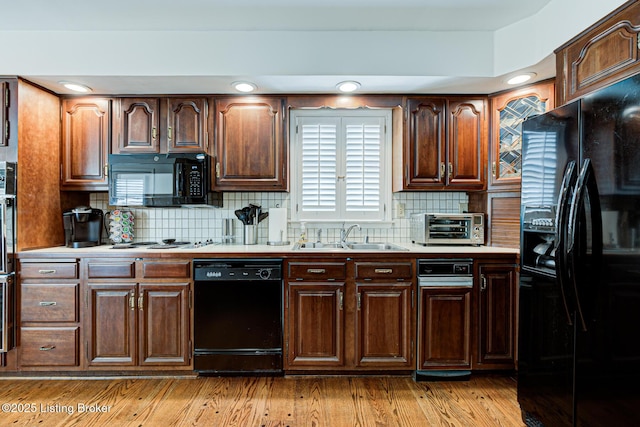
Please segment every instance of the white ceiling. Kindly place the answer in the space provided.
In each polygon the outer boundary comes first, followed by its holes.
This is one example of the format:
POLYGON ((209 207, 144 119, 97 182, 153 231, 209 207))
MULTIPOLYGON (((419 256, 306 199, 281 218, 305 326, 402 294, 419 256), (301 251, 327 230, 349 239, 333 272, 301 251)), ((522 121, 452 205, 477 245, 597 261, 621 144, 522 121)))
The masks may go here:
POLYGON ((107 0, 0 0, 0 38, 6 42, 0 63, 0 75, 20 75, 59 93, 70 93, 57 82, 71 80, 86 84, 99 94, 141 94, 233 93, 229 83, 241 79, 256 82, 259 93, 331 93, 340 80, 357 79, 366 93, 492 93, 506 88, 503 78, 519 71, 536 71, 538 80, 553 77, 555 72, 553 49, 619 5, 623 0, 107 0), (572 16, 572 24, 564 23, 563 8, 579 4, 584 10, 572 16), (554 38, 552 30, 557 27, 565 28, 554 38))

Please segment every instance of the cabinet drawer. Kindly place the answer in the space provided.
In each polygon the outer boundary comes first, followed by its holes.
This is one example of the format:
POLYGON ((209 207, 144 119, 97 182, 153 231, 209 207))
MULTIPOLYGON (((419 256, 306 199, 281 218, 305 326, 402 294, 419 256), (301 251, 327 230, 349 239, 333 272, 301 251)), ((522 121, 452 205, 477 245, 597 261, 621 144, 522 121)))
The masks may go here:
POLYGON ((356 272, 356 279, 365 280, 387 279, 398 280, 411 280, 414 274, 411 262, 401 263, 381 263, 375 262, 371 263, 365 262, 358 262, 355 264, 356 272))
POLYGON ((131 260, 132 261, 104 262, 89 262, 87 266, 87 272, 88 278, 131 278, 135 277, 135 261, 131 260))
POLYGON ((21 283, 21 298, 20 302, 21 312, 21 321, 26 322, 74 322, 78 321, 77 310, 78 288, 78 284, 39 284, 21 283))
POLYGON ((36 328, 24 327, 20 329, 20 363, 22 367, 33 366, 78 366, 79 362, 79 350, 78 346, 79 338, 79 328, 75 327, 41 328, 36 328))
POLYGON ((189 278, 191 269, 190 265, 190 261, 184 260, 186 261, 159 262, 161 261, 144 261, 142 267, 142 278, 189 278))
POLYGON ((42 279, 46 278, 49 279, 74 279, 78 277, 78 272, 77 263, 21 263, 20 272, 21 278, 26 279, 33 278, 42 279))
POLYGON ((320 263, 304 262, 290 262, 288 270, 288 276, 290 279, 307 280, 342 280, 346 279, 346 263, 342 262, 328 263, 324 262, 320 263))

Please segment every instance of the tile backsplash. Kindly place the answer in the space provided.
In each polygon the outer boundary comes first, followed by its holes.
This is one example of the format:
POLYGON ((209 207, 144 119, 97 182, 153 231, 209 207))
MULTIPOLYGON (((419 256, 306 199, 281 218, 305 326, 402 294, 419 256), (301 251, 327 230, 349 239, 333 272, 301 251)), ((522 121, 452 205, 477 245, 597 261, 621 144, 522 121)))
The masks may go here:
MULTIPOLYGON (((173 238, 179 241, 199 242, 210 239, 217 243, 222 240, 222 220, 228 218, 236 218, 234 211, 250 204, 260 205, 265 212, 271 208, 289 206, 289 194, 277 192, 238 192, 224 194, 223 208, 203 207, 161 208, 125 208, 134 214, 134 241, 160 241, 166 238, 173 238)), ((468 204, 468 195, 464 192, 402 192, 393 194, 393 223, 370 225, 363 224, 360 230, 354 230, 350 236, 359 241, 368 235, 372 241, 389 240, 408 240, 410 236, 410 218, 413 213, 430 212, 455 213, 465 211, 468 204), (404 217, 398 217, 399 205, 404 205, 404 217)), ((323 224, 305 223, 309 240, 315 240, 318 229, 322 229, 322 241, 333 241, 339 239, 342 224, 323 224)), ((92 193, 90 197, 91 207, 101 209, 106 213, 116 208, 108 205, 108 193, 92 193)), ((266 244, 268 237, 268 217, 258 225, 258 244, 266 244)), ((300 231, 300 223, 289 223, 287 232, 289 242, 297 241, 300 231)), ((235 243, 242 243, 243 234, 243 226, 238 219, 235 223, 235 243)))

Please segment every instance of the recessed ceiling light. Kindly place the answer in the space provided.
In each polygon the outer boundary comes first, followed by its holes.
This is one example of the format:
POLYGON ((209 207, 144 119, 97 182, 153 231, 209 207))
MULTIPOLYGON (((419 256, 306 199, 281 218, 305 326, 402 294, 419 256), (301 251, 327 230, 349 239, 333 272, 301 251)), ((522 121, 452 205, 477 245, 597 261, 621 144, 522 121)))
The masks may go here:
POLYGON ((249 82, 240 81, 236 82, 233 82, 232 85, 236 90, 240 92, 247 93, 251 92, 257 89, 256 85, 249 82))
POLYGON ((345 82, 341 82, 336 85, 337 89, 341 91, 342 92, 348 93, 353 92, 360 88, 360 83, 355 81, 343 81, 345 82))
POLYGON ((514 76, 507 80, 507 84, 514 85, 523 83, 530 80, 532 78, 536 76, 536 73, 530 72, 529 73, 525 73, 514 76))
POLYGON ((85 93, 91 92, 92 90, 91 88, 85 85, 80 84, 71 82, 63 81, 61 81, 58 83, 69 89, 76 92, 85 93))

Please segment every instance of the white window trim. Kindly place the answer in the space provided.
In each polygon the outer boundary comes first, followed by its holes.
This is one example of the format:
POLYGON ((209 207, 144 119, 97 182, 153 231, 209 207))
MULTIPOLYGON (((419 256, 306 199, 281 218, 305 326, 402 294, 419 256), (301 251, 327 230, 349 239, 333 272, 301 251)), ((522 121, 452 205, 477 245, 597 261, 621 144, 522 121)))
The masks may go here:
MULTIPOLYGON (((392 131, 392 109, 292 109, 290 115, 290 184, 291 218, 292 222, 334 223, 355 222, 371 224, 392 224, 392 218, 392 131), (323 216, 319 214, 312 217, 306 217, 300 214, 299 207, 301 203, 301 179, 300 142, 301 134, 298 134, 299 118, 332 118, 377 118, 382 119, 384 123, 380 171, 381 171, 381 212, 374 218, 369 215, 362 215, 354 214, 337 217, 333 215, 323 216)), ((345 152, 338 152, 338 162, 342 162, 345 152)), ((344 133, 341 129, 337 133, 344 133)))

